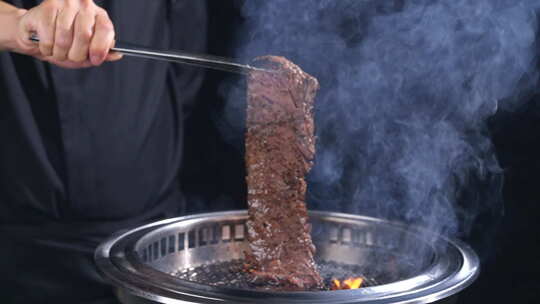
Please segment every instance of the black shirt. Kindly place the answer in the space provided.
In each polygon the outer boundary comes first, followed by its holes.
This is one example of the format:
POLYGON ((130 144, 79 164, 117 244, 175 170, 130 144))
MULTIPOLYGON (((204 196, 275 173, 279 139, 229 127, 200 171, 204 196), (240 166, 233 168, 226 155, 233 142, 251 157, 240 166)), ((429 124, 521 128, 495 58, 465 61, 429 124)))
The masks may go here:
MULTIPOLYGON (((183 108, 194 99, 202 81, 201 70, 151 60, 128 58, 96 68, 77 70, 67 70, 24 56, 2 51, 0 58, 0 236, 9 240, 0 253, 0 267, 10 268, 19 279, 10 278, 8 282, 0 282, 0 286, 12 286, 0 289, 0 298, 23 303, 39 300, 45 297, 81 303, 102 293, 99 277, 94 273, 91 256, 95 246, 114 231, 182 213, 183 206, 177 178, 182 158, 182 123, 185 115, 183 108), (68 295, 57 292, 63 288, 77 290, 79 281, 89 295, 68 295), (14 289, 25 296, 14 295, 14 289), (97 288, 93 295, 88 291, 97 288), (48 283, 39 283, 44 278, 48 283)), ((204 51, 206 20, 204 0, 113 0, 96 2, 106 8, 115 26, 118 40, 164 49, 179 49, 196 52, 204 51)), ((40 1, 8 1, 19 7, 31 8, 40 1)))

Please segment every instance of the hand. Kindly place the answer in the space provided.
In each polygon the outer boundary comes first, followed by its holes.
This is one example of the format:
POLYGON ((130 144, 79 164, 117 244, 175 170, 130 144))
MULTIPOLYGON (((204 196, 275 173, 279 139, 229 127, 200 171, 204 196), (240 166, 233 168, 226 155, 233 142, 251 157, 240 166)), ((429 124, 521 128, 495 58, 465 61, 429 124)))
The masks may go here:
POLYGON ((66 68, 81 68, 100 65, 105 61, 112 61, 119 60, 122 56, 117 53, 109 53, 110 49, 114 46, 115 34, 113 25, 106 11, 98 6, 91 0, 45 0, 39 5, 19 15, 18 20, 18 27, 15 35, 13 51, 32 56, 66 68), (39 44, 28 40, 32 34, 36 34, 40 40, 39 44))

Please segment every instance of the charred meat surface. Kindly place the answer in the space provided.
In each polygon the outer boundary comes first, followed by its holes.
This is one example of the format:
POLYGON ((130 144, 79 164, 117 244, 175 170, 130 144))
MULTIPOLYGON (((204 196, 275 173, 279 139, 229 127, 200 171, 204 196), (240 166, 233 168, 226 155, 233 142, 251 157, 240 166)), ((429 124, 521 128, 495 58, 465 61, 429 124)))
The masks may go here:
POLYGON ((250 249, 246 254, 247 263, 246 268, 251 274, 252 282, 273 290, 315 290, 323 288, 323 281, 318 271, 314 258, 315 248, 312 242, 305 199, 306 189, 305 177, 311 168, 315 152, 314 120, 312 111, 314 99, 319 86, 318 81, 313 77, 303 72, 299 67, 282 57, 269 56, 256 59, 259 65, 276 70, 275 74, 258 71, 249 74, 248 87, 246 153, 249 217, 247 224, 250 249))

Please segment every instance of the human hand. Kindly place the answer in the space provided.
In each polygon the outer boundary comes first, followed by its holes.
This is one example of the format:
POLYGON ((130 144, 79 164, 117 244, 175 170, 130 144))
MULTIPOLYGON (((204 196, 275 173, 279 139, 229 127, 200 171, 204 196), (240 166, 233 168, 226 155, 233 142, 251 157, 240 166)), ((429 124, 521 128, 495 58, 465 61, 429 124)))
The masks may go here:
POLYGON ((109 53, 110 48, 114 46, 115 36, 114 27, 106 11, 97 5, 91 0, 45 0, 39 5, 27 11, 19 12, 17 19, 17 27, 13 36, 11 51, 33 56, 39 59, 44 60, 65 68, 81 68, 100 65, 105 61, 115 61, 123 57, 118 53, 109 53), (40 39, 39 44, 29 40, 34 33, 40 39))

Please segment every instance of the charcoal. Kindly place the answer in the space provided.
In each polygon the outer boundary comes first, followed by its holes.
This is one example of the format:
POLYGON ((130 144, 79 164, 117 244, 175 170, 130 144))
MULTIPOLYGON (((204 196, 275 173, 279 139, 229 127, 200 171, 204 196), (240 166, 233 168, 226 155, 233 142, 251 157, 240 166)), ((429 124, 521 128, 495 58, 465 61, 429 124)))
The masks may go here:
MULTIPOLYGON (((172 274, 181 279, 201 284, 217 287, 241 289, 247 290, 251 289, 273 291, 274 287, 270 285, 253 284, 249 273, 243 271, 246 261, 242 259, 238 259, 230 261, 215 263, 187 269, 181 269, 172 274)), ((332 278, 341 280, 352 277, 363 277, 365 280, 363 287, 368 287, 378 284, 373 278, 368 278, 362 275, 360 266, 343 264, 334 262, 318 261, 318 270, 323 279, 323 287, 319 290, 330 290, 331 282, 332 278)))

